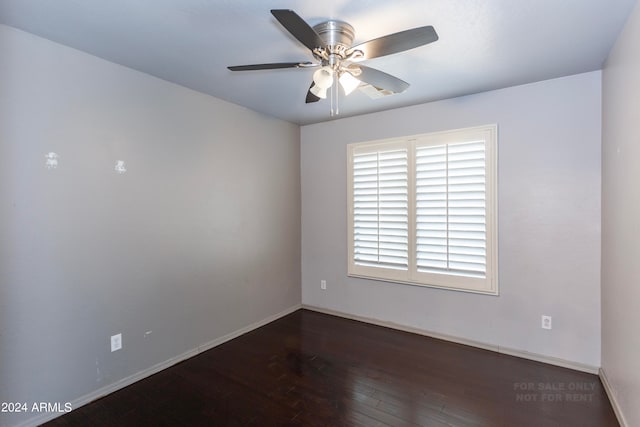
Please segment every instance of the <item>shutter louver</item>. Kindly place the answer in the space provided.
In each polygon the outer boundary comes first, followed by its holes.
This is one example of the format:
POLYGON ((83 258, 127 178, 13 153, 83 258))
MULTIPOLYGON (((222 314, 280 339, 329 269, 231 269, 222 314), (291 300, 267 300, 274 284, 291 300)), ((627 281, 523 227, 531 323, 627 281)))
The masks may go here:
POLYGON ((353 239, 354 261, 357 265, 379 267, 403 270, 408 270, 408 154, 406 149, 381 151, 353 155, 353 239))
POLYGON ((418 272, 455 274, 472 277, 484 278, 486 273, 486 199, 485 142, 480 140, 475 142, 453 143, 434 146, 416 147, 416 257, 418 272))

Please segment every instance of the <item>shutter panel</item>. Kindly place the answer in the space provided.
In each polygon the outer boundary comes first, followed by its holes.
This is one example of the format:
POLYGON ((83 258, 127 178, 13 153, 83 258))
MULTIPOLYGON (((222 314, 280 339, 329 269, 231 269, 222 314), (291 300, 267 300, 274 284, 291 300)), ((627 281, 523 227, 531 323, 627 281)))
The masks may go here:
POLYGON ((478 141, 418 147, 416 149, 416 259, 418 272, 454 274, 482 278, 486 276, 486 195, 485 140, 478 141))
POLYGON ((408 153, 406 149, 379 151, 353 155, 353 223, 354 261, 356 265, 379 267, 401 270, 408 270, 408 153))

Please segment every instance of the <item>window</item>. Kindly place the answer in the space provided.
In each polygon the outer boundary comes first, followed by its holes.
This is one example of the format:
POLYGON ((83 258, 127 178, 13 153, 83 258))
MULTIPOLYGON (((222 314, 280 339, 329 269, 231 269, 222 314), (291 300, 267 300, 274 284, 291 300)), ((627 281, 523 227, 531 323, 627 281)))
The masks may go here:
POLYGON ((492 294, 497 294, 497 202, 496 198, 497 152, 497 127, 492 125, 466 129, 348 145, 348 193, 349 275, 368 278, 492 294))

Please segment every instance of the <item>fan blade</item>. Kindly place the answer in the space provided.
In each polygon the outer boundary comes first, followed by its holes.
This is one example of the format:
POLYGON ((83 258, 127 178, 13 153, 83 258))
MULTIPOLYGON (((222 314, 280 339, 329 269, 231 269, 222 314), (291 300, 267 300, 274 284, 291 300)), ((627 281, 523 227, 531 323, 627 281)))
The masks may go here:
POLYGON ((358 50, 363 53, 362 59, 369 59, 397 53, 411 49, 437 41, 439 37, 432 26, 425 26, 392 34, 364 42, 350 48, 346 51, 347 56, 358 50))
POLYGON ((291 10, 285 10, 275 9, 271 11, 272 15, 299 41, 312 51, 316 48, 324 47, 324 43, 320 37, 311 26, 308 25, 301 17, 291 10))
POLYGON ((317 96, 311 92, 311 88, 313 88, 315 84, 316 83, 312 82, 310 87, 307 93, 305 102, 308 104, 309 103, 311 103, 318 102, 321 98, 317 96))
POLYGON ((273 69, 296 68, 304 68, 311 67, 317 64, 310 62, 289 62, 287 63, 276 63, 256 64, 250 65, 232 66, 226 67, 232 71, 241 71, 264 70, 273 69))
POLYGON ((395 93, 400 93, 405 91, 409 87, 408 83, 398 78, 379 70, 358 64, 361 72, 357 77, 360 80, 379 88, 391 91, 395 93))

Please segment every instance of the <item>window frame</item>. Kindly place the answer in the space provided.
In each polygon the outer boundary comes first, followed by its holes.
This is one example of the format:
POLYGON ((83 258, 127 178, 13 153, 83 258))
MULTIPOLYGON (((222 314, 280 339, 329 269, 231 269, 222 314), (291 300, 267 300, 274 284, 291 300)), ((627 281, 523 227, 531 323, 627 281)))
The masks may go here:
POLYGON ((347 144, 347 212, 348 276, 420 286, 492 295, 498 295, 498 201, 497 193, 498 129, 496 124, 487 125, 372 141, 358 142, 347 144), (416 149, 420 147, 472 141, 481 138, 485 140, 485 221, 486 269, 484 278, 477 278, 453 274, 419 272, 417 268, 416 248, 416 149), (408 270, 402 270, 373 266, 356 265, 354 258, 354 178, 353 163, 355 155, 406 148, 408 157, 407 173, 408 183, 408 270))

